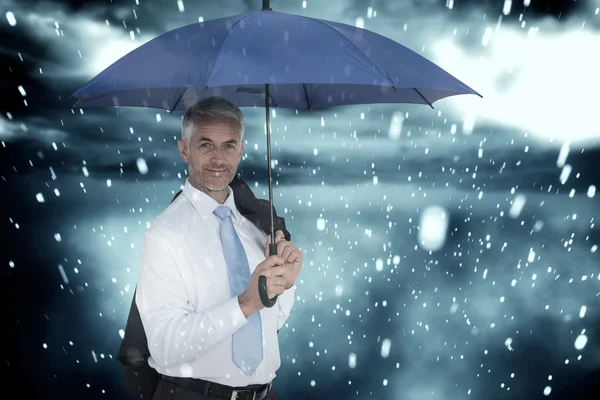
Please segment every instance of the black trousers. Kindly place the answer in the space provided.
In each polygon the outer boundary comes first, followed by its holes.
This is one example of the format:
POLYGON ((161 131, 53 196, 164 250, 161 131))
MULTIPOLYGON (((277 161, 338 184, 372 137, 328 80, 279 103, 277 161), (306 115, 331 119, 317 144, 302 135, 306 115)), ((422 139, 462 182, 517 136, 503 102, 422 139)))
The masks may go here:
MULTIPOLYGON (((158 386, 152 400, 224 400, 214 397, 205 397, 203 394, 184 389, 165 379, 160 379, 158 386)), ((273 387, 264 400, 280 400, 273 387)))

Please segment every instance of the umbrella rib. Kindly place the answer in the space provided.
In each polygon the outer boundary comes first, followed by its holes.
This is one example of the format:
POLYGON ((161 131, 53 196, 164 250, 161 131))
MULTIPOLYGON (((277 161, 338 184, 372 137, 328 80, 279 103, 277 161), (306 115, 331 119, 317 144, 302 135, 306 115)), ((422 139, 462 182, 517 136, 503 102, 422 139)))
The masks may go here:
POLYGON ((430 102, 421 94, 419 90, 413 87, 413 88, 418 95, 433 109, 434 109, 434 108, 431 102, 430 102))
POLYGON ((181 94, 175 102, 173 106, 170 110, 169 112, 171 115, 176 108, 180 102, 183 97, 185 93, 188 89, 188 87, 185 87, 181 94))
POLYGON ((213 68, 205 83, 205 87, 208 87, 208 83, 213 74, 214 70, 214 66, 218 65, 217 64, 217 61, 220 56, 223 45, 236 25, 237 25, 244 19, 248 16, 248 14, 244 14, 240 16, 240 18, 234 23, 233 23, 231 27, 228 31, 220 45, 218 51, 217 50, 213 68))
POLYGON ((349 39, 345 35, 338 31, 333 27, 326 23, 318 19, 301 16, 300 17, 312 21, 317 22, 327 27, 335 32, 345 39, 345 40, 361 54, 368 59, 384 79, 388 81, 393 85, 395 84, 393 80, 385 74, 373 60, 366 54, 362 51, 349 39))
POLYGON ((311 111, 311 107, 309 95, 308 96, 308 91, 305 84, 303 83, 302 85, 303 87, 306 103, 309 111, 311 111))

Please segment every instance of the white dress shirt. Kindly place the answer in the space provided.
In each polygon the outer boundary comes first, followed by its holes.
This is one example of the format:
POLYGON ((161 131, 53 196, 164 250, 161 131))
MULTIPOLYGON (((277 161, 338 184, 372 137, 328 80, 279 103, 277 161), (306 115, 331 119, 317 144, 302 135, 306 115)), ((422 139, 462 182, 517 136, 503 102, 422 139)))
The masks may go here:
MULTIPOLYGON (((198 378, 230 386, 244 386, 252 384, 264 384, 273 380, 281 363, 277 333, 289 316, 294 300, 295 285, 279 296, 275 307, 261 309, 263 340, 263 360, 253 374, 249 376, 232 361, 232 334, 246 324, 247 320, 241 310, 237 297, 231 297, 227 267, 224 258, 220 235, 220 220, 212 213, 219 204, 211 197, 195 188, 186 180, 182 194, 159 215, 144 236, 136 297, 136 301, 147 338, 150 355, 148 364, 162 374, 170 376, 198 378)), ((251 272, 265 259, 264 251, 267 235, 239 213, 235 205, 233 190, 229 187, 229 196, 224 204, 233 209, 232 218, 236 230, 246 251, 251 272)))

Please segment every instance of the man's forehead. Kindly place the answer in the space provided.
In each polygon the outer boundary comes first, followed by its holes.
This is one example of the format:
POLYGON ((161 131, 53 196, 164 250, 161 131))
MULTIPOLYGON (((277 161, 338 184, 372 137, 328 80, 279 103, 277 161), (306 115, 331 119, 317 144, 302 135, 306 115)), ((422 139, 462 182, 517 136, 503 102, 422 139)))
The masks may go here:
MULTIPOLYGON (((233 126, 237 126, 238 123, 235 120, 221 116, 215 115, 203 115, 199 127, 204 126, 204 127, 212 125, 216 126, 220 125, 233 126)), ((194 124, 198 124, 197 120, 194 124)))
POLYGON ((199 141, 203 140, 214 141, 239 141, 240 137, 239 133, 237 129, 233 130, 222 130, 218 129, 213 130, 204 128, 206 129, 197 129, 193 136, 194 139, 199 141))

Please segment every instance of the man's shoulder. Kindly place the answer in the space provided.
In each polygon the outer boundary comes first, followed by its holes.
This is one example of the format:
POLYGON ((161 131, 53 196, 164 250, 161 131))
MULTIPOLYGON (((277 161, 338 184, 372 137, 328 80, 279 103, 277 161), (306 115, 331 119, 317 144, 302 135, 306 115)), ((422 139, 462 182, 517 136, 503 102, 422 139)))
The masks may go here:
POLYGON ((194 215, 194 210, 190 203, 185 198, 181 193, 161 212, 156 217, 151 223, 147 231, 149 233, 158 233, 167 234, 175 232, 180 232, 188 226, 194 215))

